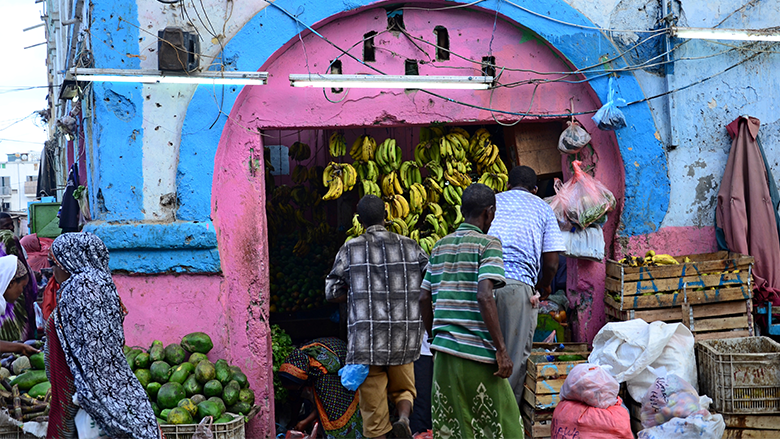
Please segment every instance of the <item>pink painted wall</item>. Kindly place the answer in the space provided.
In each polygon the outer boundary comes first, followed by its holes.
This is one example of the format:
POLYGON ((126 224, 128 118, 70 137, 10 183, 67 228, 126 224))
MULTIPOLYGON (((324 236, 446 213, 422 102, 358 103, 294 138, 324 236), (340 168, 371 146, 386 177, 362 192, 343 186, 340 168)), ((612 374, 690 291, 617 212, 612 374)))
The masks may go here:
POLYGON ((708 253, 717 251, 717 241, 714 227, 669 227, 661 228, 658 232, 646 235, 636 236, 629 238, 620 238, 616 240, 614 253, 616 258, 621 258, 627 254, 644 256, 646 252, 650 250, 675 256, 708 253))

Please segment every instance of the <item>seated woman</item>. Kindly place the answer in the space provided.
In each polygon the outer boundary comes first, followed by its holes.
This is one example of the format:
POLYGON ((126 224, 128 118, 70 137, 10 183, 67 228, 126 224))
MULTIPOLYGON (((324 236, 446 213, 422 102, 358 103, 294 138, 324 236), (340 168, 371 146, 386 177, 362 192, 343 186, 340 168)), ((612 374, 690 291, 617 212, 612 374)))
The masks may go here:
POLYGON ((77 395, 78 405, 87 412, 104 433, 113 439, 157 439, 162 436, 146 392, 128 365, 123 352, 125 340, 123 329, 124 311, 108 266, 109 251, 99 237, 86 233, 68 233, 60 236, 53 242, 50 253, 55 277, 61 286, 56 308, 47 322, 46 364, 52 387, 52 396, 47 438, 73 438, 76 432, 74 422, 78 408, 73 397, 77 395))
MULTIPOLYGON (((13 312, 14 304, 18 298, 22 295, 30 279, 27 269, 22 262, 15 256, 8 256, 0 257, 0 290, 5 291, 0 300, 0 315, 7 315, 13 312)), ((23 343, 15 343, 7 341, 0 341, 0 352, 4 353, 7 352, 16 353, 29 356, 38 352, 36 349, 23 343)))
POLYGON ((362 418, 358 409, 358 395, 356 391, 351 391, 342 386, 338 371, 345 364, 347 348, 345 341, 335 338, 321 338, 314 340, 291 353, 280 368, 279 375, 282 384, 289 389, 298 390, 304 388, 311 390, 316 408, 309 416, 295 426, 296 431, 304 431, 317 417, 328 438, 363 438, 362 418))

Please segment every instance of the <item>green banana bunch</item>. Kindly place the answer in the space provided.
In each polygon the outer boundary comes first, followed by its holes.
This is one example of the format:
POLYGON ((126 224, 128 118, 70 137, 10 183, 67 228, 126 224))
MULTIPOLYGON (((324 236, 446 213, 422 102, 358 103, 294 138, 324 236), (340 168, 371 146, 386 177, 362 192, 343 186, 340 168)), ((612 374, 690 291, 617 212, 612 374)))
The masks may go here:
POLYGON ((346 141, 343 133, 336 131, 329 137, 329 152, 332 158, 337 158, 346 155, 346 141))
POLYGON ((408 190, 413 184, 418 183, 422 183, 422 178, 420 170, 417 166, 415 162, 411 161, 406 161, 400 164, 400 168, 398 172, 403 187, 408 190))
POLYGON ((307 144, 299 142, 295 142, 289 147, 288 152, 288 156, 297 161, 301 161, 306 160, 310 157, 311 153, 311 149, 307 144))
POLYGON ((296 184, 302 184, 308 180, 308 168, 302 165, 298 164, 292 169, 291 175, 292 181, 296 184))

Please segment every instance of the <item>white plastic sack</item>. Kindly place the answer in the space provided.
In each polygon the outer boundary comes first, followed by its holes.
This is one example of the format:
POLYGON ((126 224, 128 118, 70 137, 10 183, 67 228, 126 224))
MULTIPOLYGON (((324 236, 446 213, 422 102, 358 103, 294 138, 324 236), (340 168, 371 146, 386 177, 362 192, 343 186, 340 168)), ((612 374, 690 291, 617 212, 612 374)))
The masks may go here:
POLYGON ((590 142, 591 137, 587 131, 576 121, 567 121, 568 126, 562 133, 559 138, 558 148, 560 152, 568 154, 575 154, 590 142))
POLYGON ((721 414, 713 414, 707 416, 697 415, 690 416, 687 418, 674 418, 664 424, 640 431, 638 434, 638 439, 722 439, 726 426, 721 414))
POLYGON ((111 439, 102 430, 84 409, 79 409, 75 417, 75 423, 78 434, 78 439, 111 439))
POLYGON ((602 262, 605 255, 605 242, 602 228, 597 225, 592 225, 584 229, 577 228, 574 232, 563 232, 564 242, 566 249, 564 253, 565 257, 591 260, 597 262, 602 262))
POLYGON ((640 401, 657 377, 647 366, 657 369, 664 367, 667 372, 676 374, 688 382, 698 391, 696 363, 694 352, 694 338, 689 329, 680 323, 667 324, 659 321, 648 324, 640 318, 628 321, 607 323, 599 332, 593 340, 593 350, 588 359, 589 363, 612 367, 611 371, 617 382, 627 382, 630 396, 636 401, 640 401))

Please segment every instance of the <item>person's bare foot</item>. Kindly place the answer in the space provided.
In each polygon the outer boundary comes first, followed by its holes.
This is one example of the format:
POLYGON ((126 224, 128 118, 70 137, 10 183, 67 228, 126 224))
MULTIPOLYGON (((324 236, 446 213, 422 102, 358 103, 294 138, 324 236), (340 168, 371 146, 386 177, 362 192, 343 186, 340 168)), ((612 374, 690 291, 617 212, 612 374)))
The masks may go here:
POLYGON ((392 433, 394 438, 413 439, 412 433, 410 428, 409 419, 405 417, 400 417, 393 425, 392 433))

